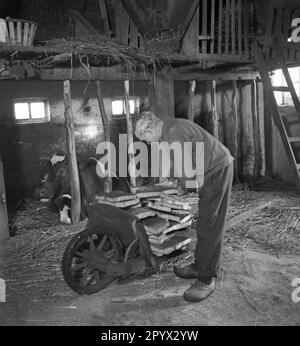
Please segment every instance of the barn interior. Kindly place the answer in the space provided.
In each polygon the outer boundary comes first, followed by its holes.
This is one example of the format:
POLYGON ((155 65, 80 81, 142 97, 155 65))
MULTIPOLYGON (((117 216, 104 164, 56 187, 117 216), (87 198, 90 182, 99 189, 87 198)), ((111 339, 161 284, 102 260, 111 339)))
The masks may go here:
MULTIPOLYGON (((299 306, 291 300, 293 278, 299 277, 300 259, 300 120, 300 41, 299 36, 300 6, 296 0, 187 0, 183 2, 178 0, 80 0, 73 1, 7 0, 0 3, 0 126, 0 278, 6 279, 8 304, 0 304, 0 324, 5 325, 216 325, 299 325, 299 306), (124 134, 136 141, 131 128, 135 115, 148 110, 153 111, 160 118, 185 118, 197 123, 227 146, 235 160, 235 176, 225 240, 224 266, 219 284, 222 288, 215 299, 193 307, 180 300, 185 285, 172 275, 172 264, 191 262, 196 239, 192 229, 197 220, 198 195, 192 192, 181 199, 191 207, 193 221, 188 231, 191 242, 181 250, 166 254, 157 269, 149 268, 140 273, 114 281, 101 292, 89 296, 79 296, 66 285, 61 272, 62 255, 71 238, 86 227, 87 220, 80 220, 78 209, 80 194, 75 187, 72 191, 72 206, 73 224, 60 225, 57 212, 33 198, 35 190, 42 180, 52 154, 59 153, 66 155, 73 170, 77 170, 77 162, 96 156, 97 145, 108 138, 119 148, 119 135, 124 134), (31 110, 27 113, 17 107, 23 104, 31 110), (39 106, 38 115, 34 116, 34 105, 39 106)), ((71 180, 76 186, 76 175, 71 173, 71 180)))

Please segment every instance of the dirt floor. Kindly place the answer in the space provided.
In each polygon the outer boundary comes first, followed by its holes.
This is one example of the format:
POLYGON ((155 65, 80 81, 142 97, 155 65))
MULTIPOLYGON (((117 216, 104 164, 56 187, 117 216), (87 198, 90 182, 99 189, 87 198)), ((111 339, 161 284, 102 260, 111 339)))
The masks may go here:
MULTIPOLYGON (((19 212, 18 218, 14 220, 16 234, 1 250, 0 277, 6 280, 7 288, 7 303, 0 303, 0 325, 129 325, 133 326, 140 325, 200 326, 205 325, 300 325, 300 304, 292 301, 292 281, 296 278, 300 278, 300 198, 294 194, 293 189, 264 181, 255 187, 257 191, 252 191, 240 186, 235 188, 229 218, 251 209, 260 204, 268 202, 272 203, 269 208, 261 210, 250 218, 226 232, 222 270, 215 293, 205 301, 194 304, 185 302, 181 296, 192 281, 179 279, 173 274, 172 267, 175 262, 188 263, 194 258, 191 250, 176 257, 170 258, 162 265, 159 273, 146 274, 118 280, 99 293, 88 296, 80 296, 70 290, 63 280, 60 269, 60 259, 66 244, 78 227, 58 225, 55 214, 51 214, 39 205, 31 204, 19 212)), ((85 227, 83 222, 80 227, 85 227)))

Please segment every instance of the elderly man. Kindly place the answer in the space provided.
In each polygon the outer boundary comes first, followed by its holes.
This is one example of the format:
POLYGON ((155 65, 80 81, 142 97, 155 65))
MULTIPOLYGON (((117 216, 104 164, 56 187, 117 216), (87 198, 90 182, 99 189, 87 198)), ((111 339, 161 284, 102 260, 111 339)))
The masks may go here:
MULTIPOLYGON (((199 208, 197 225, 196 229, 197 233, 197 242, 195 252, 195 259, 193 264, 183 267, 174 266, 174 271, 177 276, 184 279, 196 279, 189 289, 184 292, 184 299, 191 302, 198 302, 208 297, 215 289, 215 279, 218 275, 223 245, 224 229, 229 203, 234 171, 233 164, 233 159, 228 149, 224 146, 215 138, 198 125, 186 119, 167 119, 161 120, 150 112, 143 112, 136 118, 134 126, 136 138, 149 143, 154 142, 166 142, 170 144, 177 142, 183 145, 188 142, 193 144, 198 143, 204 143, 204 176, 195 178, 202 180, 199 192, 199 208)), ((192 145, 192 150, 190 159, 196 162, 196 154, 195 145, 192 145)), ((182 186, 187 176, 183 176, 179 181, 179 185, 182 186)), ((172 163, 176 165, 175 159, 172 163)))

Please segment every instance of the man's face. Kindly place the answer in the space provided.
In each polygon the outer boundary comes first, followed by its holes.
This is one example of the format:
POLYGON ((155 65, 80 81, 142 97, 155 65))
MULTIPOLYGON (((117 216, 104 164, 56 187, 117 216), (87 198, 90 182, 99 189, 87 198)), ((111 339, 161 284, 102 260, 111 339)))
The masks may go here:
POLYGON ((149 121, 143 120, 139 120, 136 125, 136 129, 135 133, 137 138, 142 141, 144 141, 148 143, 154 142, 158 142, 160 140, 160 136, 159 129, 153 126, 150 125, 152 125, 149 121))

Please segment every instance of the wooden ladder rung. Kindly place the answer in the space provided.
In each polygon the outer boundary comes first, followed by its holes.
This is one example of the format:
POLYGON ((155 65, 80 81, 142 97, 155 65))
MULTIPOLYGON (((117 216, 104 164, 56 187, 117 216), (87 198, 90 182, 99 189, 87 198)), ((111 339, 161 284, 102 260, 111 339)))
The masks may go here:
POLYGON ((290 92, 290 91, 289 87, 285 86, 273 86, 273 91, 286 92, 290 92))
POLYGON ((300 119, 300 112, 289 112, 288 114, 286 113, 281 113, 279 114, 283 117, 299 117, 299 121, 300 119))
POLYGON ((199 35, 198 39, 201 40, 211 40, 214 38, 212 36, 206 35, 199 35))
POLYGON ((289 141, 292 142, 300 142, 300 137, 289 137, 289 141))

